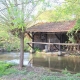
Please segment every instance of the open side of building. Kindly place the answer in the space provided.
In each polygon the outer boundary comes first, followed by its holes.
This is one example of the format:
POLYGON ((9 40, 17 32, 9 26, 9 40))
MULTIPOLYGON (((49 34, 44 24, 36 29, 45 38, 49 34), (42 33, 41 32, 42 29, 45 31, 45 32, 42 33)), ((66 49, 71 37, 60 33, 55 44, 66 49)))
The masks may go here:
POLYGON ((35 25, 29 28, 28 28, 26 32, 31 39, 32 39, 32 42, 28 42, 27 44, 31 46, 33 49, 36 48, 41 49, 39 50, 44 50, 52 52, 53 51, 62 51, 67 49, 68 48, 70 49, 71 48, 73 51, 73 48, 70 47, 70 48, 68 47, 70 46, 76 46, 76 50, 80 51, 80 30, 78 33, 78 37, 76 39, 76 43, 72 44, 74 43, 68 43, 69 39, 67 35, 66 35, 68 31, 72 29, 74 26, 76 22, 77 21, 65 21, 63 22, 56 22, 42 23, 35 24, 35 25), (33 46, 30 45, 31 43, 32 45, 33 46))

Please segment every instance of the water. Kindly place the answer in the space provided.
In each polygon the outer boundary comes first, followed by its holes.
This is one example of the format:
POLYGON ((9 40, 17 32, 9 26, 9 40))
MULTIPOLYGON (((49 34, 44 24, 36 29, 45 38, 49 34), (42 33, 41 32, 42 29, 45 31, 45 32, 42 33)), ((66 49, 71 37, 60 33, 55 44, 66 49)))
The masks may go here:
MULTIPOLYGON (((5 53, 0 53, 0 61, 5 61, 15 63, 19 64, 19 60, 20 54, 19 52, 9 52, 11 53, 7 52, 3 52, 5 53)), ((27 53, 24 53, 24 65, 27 65, 30 58, 29 55, 31 54, 27 53)))
POLYGON ((51 55, 47 54, 49 55, 45 54, 47 55, 43 54, 37 54, 33 56, 33 60, 32 63, 33 61, 33 66, 41 66, 47 68, 48 68, 52 71, 57 71, 61 72, 62 70, 66 69, 72 73, 80 72, 80 56, 72 56, 74 55, 70 56, 72 55, 66 56, 57 56, 51 55))
MULTIPOLYGON (((36 66, 48 68, 52 71, 61 71, 65 69, 65 67, 68 71, 75 72, 80 72, 80 56, 56 56, 48 54, 44 54, 40 53, 31 55, 30 53, 24 53, 24 65, 28 65, 29 61, 30 61, 31 66, 36 66)), ((4 61, 13 62, 19 64, 19 58, 20 54, 17 52, 12 52, 10 53, 0 53, 0 61, 4 61)))

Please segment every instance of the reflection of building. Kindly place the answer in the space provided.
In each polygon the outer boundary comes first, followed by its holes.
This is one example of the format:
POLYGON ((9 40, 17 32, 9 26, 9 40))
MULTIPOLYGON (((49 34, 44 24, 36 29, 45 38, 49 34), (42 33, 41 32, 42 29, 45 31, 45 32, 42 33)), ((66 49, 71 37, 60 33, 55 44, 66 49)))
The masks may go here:
MULTIPOLYGON (((32 38, 32 42, 31 42, 27 44, 32 44, 32 48, 37 48, 41 50, 44 50, 45 49, 49 51, 58 51, 59 49, 59 51, 63 49, 65 49, 64 45, 68 45, 64 42, 68 42, 68 38, 66 34, 69 30, 73 28, 75 24, 75 21, 65 21, 67 22, 63 21, 65 22, 57 22, 43 23, 37 24, 27 29, 27 31, 26 31, 31 38, 32 38)), ((80 32, 79 33, 80 35, 80 32)))
POLYGON ((61 71, 65 69, 65 68, 70 71, 73 72, 80 72, 80 64, 79 66, 80 62, 80 57, 67 57, 53 56, 54 57, 50 56, 52 57, 48 56, 46 58, 40 57, 33 57, 33 61, 32 59, 33 63, 33 66, 45 67, 48 68, 53 71, 61 71), (73 66, 74 66, 74 67, 73 68, 73 66))

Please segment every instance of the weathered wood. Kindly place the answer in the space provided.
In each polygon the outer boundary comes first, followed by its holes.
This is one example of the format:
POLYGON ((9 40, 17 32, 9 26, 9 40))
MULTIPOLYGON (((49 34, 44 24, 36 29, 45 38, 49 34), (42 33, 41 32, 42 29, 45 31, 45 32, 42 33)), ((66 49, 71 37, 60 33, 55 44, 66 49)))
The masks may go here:
POLYGON ((29 34, 31 33, 27 33, 27 34, 32 40, 33 37, 29 34))
POLYGON ((27 43, 32 49, 33 49, 32 45, 29 44, 31 43, 27 43))
POLYGON ((59 50, 59 49, 54 43, 55 48, 59 50))
POLYGON ((26 43, 33 44, 51 44, 55 45, 53 44, 58 45, 73 45, 71 46, 76 45, 80 45, 80 43, 53 43, 41 42, 28 42, 26 43))
MULTIPOLYGON (((80 51, 80 42, 79 44, 77 43, 51 43, 47 42, 49 43, 45 42, 29 42, 26 44, 46 44, 48 47, 48 51, 50 51, 50 47, 51 45, 55 46, 53 45, 59 46, 59 50, 58 48, 59 54, 57 55, 61 55, 61 51, 63 50, 67 51, 80 51), (63 48, 65 49, 61 49, 61 46, 65 47, 63 48)), ((78 52, 78 53, 79 53, 80 52, 78 52)))
POLYGON ((60 38, 55 32, 55 36, 60 40, 60 38))
MULTIPOLYGON (((34 32, 32 32, 32 42, 34 42, 34 32)), ((34 44, 32 44, 32 48, 34 48, 34 44)))
MULTIPOLYGON (((50 51, 50 44, 48 44, 48 51, 50 51)), ((50 43, 50 37, 48 42, 50 43)))

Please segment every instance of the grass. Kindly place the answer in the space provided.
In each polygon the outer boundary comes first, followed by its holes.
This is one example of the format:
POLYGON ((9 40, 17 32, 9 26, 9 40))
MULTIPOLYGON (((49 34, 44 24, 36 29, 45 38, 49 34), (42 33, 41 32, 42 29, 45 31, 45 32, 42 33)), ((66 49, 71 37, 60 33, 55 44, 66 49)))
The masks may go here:
MULTIPOLYGON (((5 79, 7 80, 11 78, 12 80, 14 77, 18 78, 18 75, 20 79, 23 80, 80 80, 80 73, 74 74, 70 74, 67 70, 66 68, 61 74, 63 73, 64 74, 60 76, 59 74, 58 76, 58 73, 47 71, 45 73, 45 69, 44 71, 36 72, 33 70, 27 70, 29 69, 24 67, 22 70, 18 70, 15 65, 15 68, 13 67, 14 65, 10 63, 2 62, 0 62, 0 77, 2 77, 9 76, 5 79)), ((0 80, 5 80, 2 78, 0 78, 0 80)), ((40 67, 39 69, 41 70, 40 67)))
POLYGON ((7 75, 12 73, 16 71, 15 69, 11 69, 11 68, 13 65, 14 64, 4 62, 0 62, 0 77, 4 75, 7 75))
POLYGON ((40 79, 42 80, 80 80, 80 78, 70 77, 63 77, 51 76, 45 76, 40 79))
POLYGON ((49 76, 45 74, 46 75, 37 75, 35 72, 33 75, 29 73, 30 74, 26 75, 28 77, 21 80, 30 80, 30 79, 35 80, 80 80, 80 78, 73 76, 56 76, 52 75, 54 76, 49 76), (27 78, 28 78, 29 79, 27 79, 27 78))

